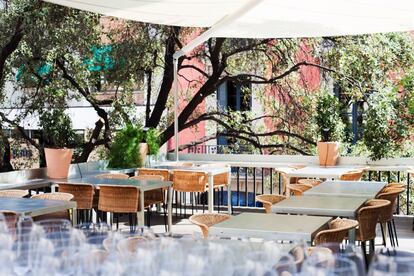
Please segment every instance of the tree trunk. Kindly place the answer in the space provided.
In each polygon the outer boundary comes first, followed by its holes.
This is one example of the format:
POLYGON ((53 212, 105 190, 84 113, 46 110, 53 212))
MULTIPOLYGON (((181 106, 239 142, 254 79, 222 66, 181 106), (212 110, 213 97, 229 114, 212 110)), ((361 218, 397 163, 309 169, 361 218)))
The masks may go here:
POLYGON ((88 142, 84 144, 81 155, 76 158, 75 161, 77 163, 87 162, 89 156, 98 144, 98 139, 104 125, 104 123, 100 120, 99 120, 95 123, 95 127, 88 142))
POLYGON ((1 133, 0 136, 1 134, 2 143, 4 147, 4 152, 2 156, 1 161, 0 172, 5 172, 14 171, 14 169, 10 161, 11 161, 11 149, 10 144, 8 139, 1 129, 0 128, 1 133))
POLYGON ((146 102, 145 121, 145 125, 149 125, 150 118, 151 112, 150 103, 151 105, 151 99, 152 81, 152 70, 149 70, 147 73, 147 89, 146 102))

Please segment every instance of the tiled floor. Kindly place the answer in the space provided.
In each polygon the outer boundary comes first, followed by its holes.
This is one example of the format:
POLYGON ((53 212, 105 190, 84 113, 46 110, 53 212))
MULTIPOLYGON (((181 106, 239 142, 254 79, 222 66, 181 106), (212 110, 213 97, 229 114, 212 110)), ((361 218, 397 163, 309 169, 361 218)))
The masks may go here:
MULTIPOLYGON (((400 249, 414 252, 414 231, 412 230, 413 224, 413 217, 396 217, 395 220, 399 241, 400 249)), ((173 226, 172 230, 174 234, 185 235, 194 235, 199 236, 202 234, 198 226, 193 225, 189 222, 188 217, 184 218, 180 218, 174 217, 173 222, 173 226)), ((154 232, 159 233, 164 233, 165 229, 163 223, 163 218, 160 216, 153 215, 151 219, 152 228, 154 232)), ((377 248, 380 248, 382 243, 382 238, 379 226, 377 232, 377 237, 376 242, 377 248)))

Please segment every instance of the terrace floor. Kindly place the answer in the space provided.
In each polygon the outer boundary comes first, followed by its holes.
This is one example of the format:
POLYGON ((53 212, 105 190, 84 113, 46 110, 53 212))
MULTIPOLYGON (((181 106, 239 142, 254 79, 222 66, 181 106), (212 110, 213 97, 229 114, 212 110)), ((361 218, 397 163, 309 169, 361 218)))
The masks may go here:
MULTIPOLYGON (((410 251, 414 252, 414 240, 413 221, 413 217, 395 216, 395 222, 397 230, 400 248, 402 250, 410 251)), ((188 216, 184 218, 179 218, 175 216, 173 218, 173 226, 172 228, 173 234, 182 235, 193 235, 197 237, 201 237, 201 232, 198 226, 191 224, 188 219, 188 216)), ((151 227, 155 233, 164 233, 165 231, 163 221, 163 216, 158 215, 154 212, 151 217, 151 227)), ((382 238, 380 229, 378 226, 377 233, 377 237, 376 242, 377 248, 381 248, 380 247, 382 243, 382 238)))

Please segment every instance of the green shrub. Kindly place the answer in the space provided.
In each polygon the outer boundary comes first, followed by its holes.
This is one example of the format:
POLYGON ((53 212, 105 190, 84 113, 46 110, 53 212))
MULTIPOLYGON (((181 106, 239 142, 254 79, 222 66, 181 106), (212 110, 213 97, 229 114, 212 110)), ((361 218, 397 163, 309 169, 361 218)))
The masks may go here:
POLYGON ((43 131, 44 146, 48 148, 57 148, 74 147, 76 143, 75 133, 73 129, 71 120, 69 116, 64 113, 64 108, 58 108, 51 111, 43 112, 40 117, 39 124, 43 131))

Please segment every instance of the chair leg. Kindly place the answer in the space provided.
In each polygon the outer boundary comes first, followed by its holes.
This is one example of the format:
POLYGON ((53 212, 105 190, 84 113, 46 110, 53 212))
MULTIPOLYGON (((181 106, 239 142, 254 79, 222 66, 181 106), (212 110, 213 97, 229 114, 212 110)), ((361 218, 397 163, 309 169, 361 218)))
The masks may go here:
POLYGON ((368 268, 368 261, 366 249, 366 245, 365 241, 361 241, 361 248, 363 253, 365 264, 367 270, 368 268))
POLYGON ((150 208, 149 206, 147 209, 147 227, 150 227, 151 226, 150 222, 150 218, 151 214, 149 213, 151 213, 150 208))
POLYGON ((218 213, 220 213, 220 204, 221 206, 220 201, 220 189, 218 189, 217 192, 217 197, 218 209, 218 213))
POLYGON ((384 231, 383 224, 381 223, 379 223, 380 225, 382 235, 383 243, 382 245, 385 247, 386 247, 386 240, 384 231))
POLYGON ((392 226, 390 222, 387 222, 388 233, 389 235, 390 242, 392 247, 395 247, 393 234, 392 227, 392 226))
POLYGON ((394 231, 396 244, 398 248, 399 246, 399 245, 397 233, 395 225, 395 222, 393 218, 391 221, 394 231))

